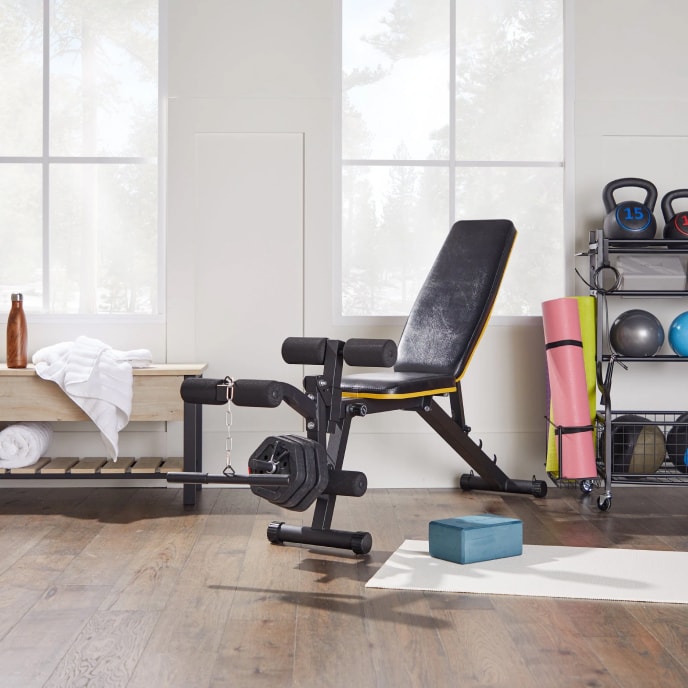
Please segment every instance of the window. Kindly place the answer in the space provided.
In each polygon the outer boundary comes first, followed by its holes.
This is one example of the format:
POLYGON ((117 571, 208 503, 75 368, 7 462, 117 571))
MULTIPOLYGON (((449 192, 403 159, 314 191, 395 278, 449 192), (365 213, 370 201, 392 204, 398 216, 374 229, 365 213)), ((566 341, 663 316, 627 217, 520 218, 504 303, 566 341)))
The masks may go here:
POLYGON ((342 315, 406 315, 450 225, 458 219, 511 218, 520 233, 494 313, 505 315, 539 315, 542 301, 564 293, 563 170, 563 0, 342 0, 342 315))
POLYGON ((63 314, 123 314, 154 315, 160 313, 161 247, 159 226, 158 159, 159 136, 158 117, 158 0, 128 0, 121 2, 95 2, 88 0, 0 0, 0 175, 0 243, 4 257, 0 263, 0 303, 9 303, 9 292, 22 291, 26 306, 36 312, 63 314))

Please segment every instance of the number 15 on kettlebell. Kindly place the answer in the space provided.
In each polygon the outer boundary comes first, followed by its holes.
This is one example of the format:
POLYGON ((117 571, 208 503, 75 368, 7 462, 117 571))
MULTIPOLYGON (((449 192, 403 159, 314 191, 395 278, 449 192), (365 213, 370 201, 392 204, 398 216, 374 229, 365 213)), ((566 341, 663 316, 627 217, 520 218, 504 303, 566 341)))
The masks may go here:
POLYGON ((621 178, 610 182, 604 187, 602 196, 606 215, 604 220, 603 229, 605 236, 612 239, 654 239, 656 231, 656 221, 653 213, 658 194, 656 187, 649 181, 638 178, 621 178), (614 192, 625 187, 636 187, 645 191, 646 195, 643 202, 633 200, 623 201, 617 204, 614 197, 614 192))

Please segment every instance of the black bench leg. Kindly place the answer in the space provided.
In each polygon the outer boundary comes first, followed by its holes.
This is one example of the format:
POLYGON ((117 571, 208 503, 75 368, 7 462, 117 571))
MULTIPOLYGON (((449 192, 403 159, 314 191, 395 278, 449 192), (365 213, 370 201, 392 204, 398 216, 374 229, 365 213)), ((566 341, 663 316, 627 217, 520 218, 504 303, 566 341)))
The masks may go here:
POLYGON ((468 435, 433 399, 416 412, 453 448, 480 477, 462 476, 461 481, 461 486, 463 490, 474 489, 527 494, 538 497, 545 497, 547 490, 546 482, 537 480, 511 480, 484 451, 468 435))
MULTIPOLYGON (((201 472, 202 468, 202 405, 196 404, 184 403, 183 438, 183 472, 201 472)), ((201 484, 183 484, 183 505, 193 506, 196 502, 196 492, 201 489, 201 484)))

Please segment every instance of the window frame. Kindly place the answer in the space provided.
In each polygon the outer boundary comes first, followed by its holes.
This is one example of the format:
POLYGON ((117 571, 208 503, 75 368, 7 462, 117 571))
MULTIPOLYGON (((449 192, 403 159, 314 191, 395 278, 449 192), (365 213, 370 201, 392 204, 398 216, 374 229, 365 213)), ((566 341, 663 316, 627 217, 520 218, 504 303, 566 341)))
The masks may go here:
MULTIPOLYGON (((338 0, 334 4, 333 20, 335 78, 334 83, 334 127, 335 142, 333 158, 334 173, 333 206, 333 264, 332 306, 333 320, 336 325, 357 326, 403 326, 408 316, 396 315, 344 315, 343 310, 343 264, 342 174, 344 167, 405 166, 417 168, 440 167, 449 170, 449 215, 447 229, 455 216, 456 196, 454 192, 457 169, 483 167, 545 167, 562 169, 563 175, 562 203, 563 281, 566 296, 574 292, 573 257, 575 249, 574 224, 574 143, 573 138, 574 94, 574 3, 570 0, 562 0, 563 80, 563 140, 561 161, 509 161, 503 160, 473 161, 456 159, 456 98, 449 97, 449 157, 447 161, 406 159, 402 161, 387 159, 362 160, 342 158, 342 101, 343 3, 347 0, 338 0)), ((450 13, 449 77, 451 86, 456 85, 456 1, 450 0, 450 13)), ((539 315, 494 315, 491 320, 498 325, 514 325, 541 320, 539 315)))
POLYGON ((166 220, 167 112, 166 103, 168 95, 168 0, 157 0, 158 10, 158 148, 157 163, 154 158, 131 156, 68 156, 50 155, 50 0, 42 0, 42 133, 41 156, 0 156, 0 164, 37 164, 41 166, 41 225, 42 247, 42 310, 30 312, 32 322, 49 325, 75 324, 86 325, 112 324, 116 323, 132 325, 141 324, 147 327, 153 324, 165 322, 166 300, 166 255, 165 234, 166 220), (151 313, 70 313, 50 312, 50 275, 49 264, 50 242, 50 165, 61 164, 120 165, 124 164, 145 165, 157 164, 158 192, 157 197, 157 301, 151 313))

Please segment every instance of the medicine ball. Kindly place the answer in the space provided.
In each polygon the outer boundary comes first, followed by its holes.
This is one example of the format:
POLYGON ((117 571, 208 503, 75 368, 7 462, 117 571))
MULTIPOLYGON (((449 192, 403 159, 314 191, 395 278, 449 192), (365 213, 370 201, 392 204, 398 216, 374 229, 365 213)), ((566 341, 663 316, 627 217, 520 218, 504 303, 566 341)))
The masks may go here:
POLYGON ((667 452, 669 457, 676 469, 683 473, 688 473, 688 413, 684 413, 676 419, 676 424, 674 424, 667 434, 666 443, 667 452))
POLYGON ((660 322, 653 314, 641 309, 631 309, 620 314, 613 323, 609 332, 610 346, 619 355, 631 357, 650 357, 655 355, 661 348, 664 342, 664 331, 660 322))
POLYGON ((672 322, 669 329, 668 338, 669 343, 673 351, 679 356, 684 357, 688 357, 688 310, 678 315, 672 322))
MULTIPOLYGON (((666 452, 666 444, 663 432, 646 418, 638 415, 626 414, 618 417, 612 421, 612 472, 617 473, 644 474, 655 473, 665 460, 666 452)), ((600 437, 601 454, 605 459, 605 434, 603 430, 600 437)))

